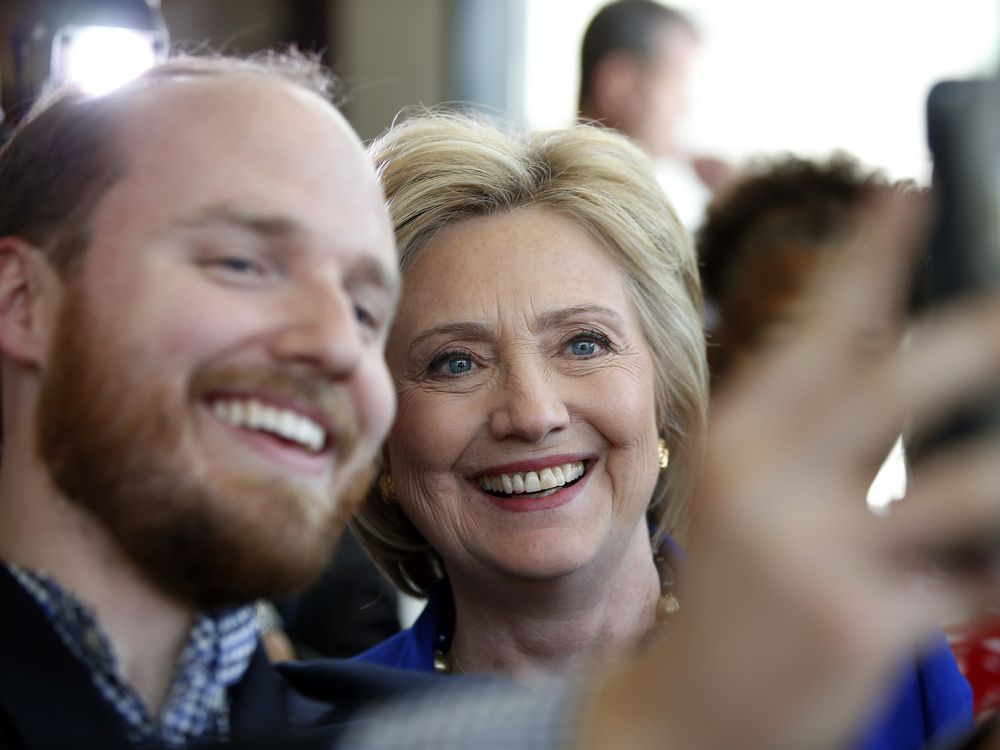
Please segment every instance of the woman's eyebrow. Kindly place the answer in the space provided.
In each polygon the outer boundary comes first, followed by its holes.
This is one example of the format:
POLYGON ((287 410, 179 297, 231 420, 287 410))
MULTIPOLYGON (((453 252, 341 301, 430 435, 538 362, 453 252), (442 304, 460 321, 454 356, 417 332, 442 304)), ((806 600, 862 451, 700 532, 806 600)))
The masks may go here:
MULTIPOLYGON (((572 320, 585 317, 598 317, 603 318, 618 326, 624 325, 624 317, 613 308, 597 305, 577 305, 544 312, 536 317, 533 328, 538 331, 556 327, 572 320)), ((428 339, 440 336, 460 336, 464 338, 484 340, 493 336, 493 329, 485 324, 469 321, 444 323, 430 328, 416 336, 409 346, 407 351, 412 352, 428 339)))
POLYGON ((493 329, 481 323, 471 322, 453 322, 435 326, 419 334, 409 345, 408 349, 410 353, 428 339, 444 335, 475 339, 487 339, 493 335, 493 329))
POLYGON ((613 324, 619 326, 624 325, 624 317, 614 309, 599 305, 577 305, 565 308, 543 312, 536 317, 534 328, 538 331, 556 327, 574 319, 589 317, 600 317, 608 320, 613 324))

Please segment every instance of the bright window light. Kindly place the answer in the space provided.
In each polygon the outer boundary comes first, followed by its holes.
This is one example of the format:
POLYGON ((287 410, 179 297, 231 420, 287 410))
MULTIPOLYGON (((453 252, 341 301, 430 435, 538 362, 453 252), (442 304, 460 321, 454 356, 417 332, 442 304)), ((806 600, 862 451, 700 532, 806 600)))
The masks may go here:
POLYGON ((106 93, 129 81, 154 65, 158 60, 159 38, 154 32, 126 28, 93 26, 64 29, 57 35, 53 49, 53 84, 77 83, 85 92, 97 95, 106 93))
POLYGON ((881 513, 885 512, 891 503, 903 498, 906 493, 907 485, 907 472, 903 442, 901 438, 897 440, 870 487, 867 494, 867 501, 870 508, 874 511, 881 513))
MULTIPOLYGON (((848 0, 804 2, 800 0, 662 0, 666 4, 688 12, 702 31, 703 49, 695 74, 692 109, 685 131, 690 148, 738 161, 750 156, 794 151, 802 155, 824 157, 837 148, 849 151, 870 166, 883 168, 891 178, 928 179, 930 162, 924 129, 924 111, 927 93, 936 80, 995 72, 998 66, 997 43, 1000 38, 1000 4, 993 0, 848 0)), ((531 127, 554 127, 568 123, 575 117, 580 44, 587 22, 607 0, 527 0, 524 115, 531 127)))

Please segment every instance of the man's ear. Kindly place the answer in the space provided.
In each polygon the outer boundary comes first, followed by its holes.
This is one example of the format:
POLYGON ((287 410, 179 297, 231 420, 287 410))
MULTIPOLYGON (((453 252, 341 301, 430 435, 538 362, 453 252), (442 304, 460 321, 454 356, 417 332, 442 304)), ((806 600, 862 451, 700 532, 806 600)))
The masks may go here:
POLYGON ((604 124, 610 127, 627 129, 630 122, 634 119, 632 113, 639 103, 639 81, 642 73, 640 61, 632 54, 623 51, 607 53, 598 64, 594 72, 593 91, 593 100, 604 124))
POLYGON ((49 337, 43 287, 52 287, 44 292, 53 293, 58 282, 55 272, 36 247, 18 237, 1 237, 0 242, 0 352, 7 358, 27 364, 37 364, 45 353, 49 337))

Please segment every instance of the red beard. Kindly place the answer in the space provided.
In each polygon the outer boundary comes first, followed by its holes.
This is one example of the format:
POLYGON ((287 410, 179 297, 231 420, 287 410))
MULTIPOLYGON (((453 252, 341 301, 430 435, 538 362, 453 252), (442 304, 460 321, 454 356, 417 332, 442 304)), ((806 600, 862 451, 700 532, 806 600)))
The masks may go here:
MULTIPOLYGON (((202 607, 224 606, 265 598, 282 598, 308 586, 326 567, 340 531, 363 497, 371 477, 371 468, 352 481, 345 498, 317 497, 317 490, 297 486, 294 482, 236 474, 229 466, 206 467, 199 477, 194 446, 184 429, 184 418, 198 407, 198 397, 213 383, 265 385, 280 392, 291 393, 326 410, 341 426, 354 427, 353 418, 328 383, 267 370, 210 372, 194 379, 187 400, 172 394, 158 374, 155 358, 146 351, 113 345, 114 335, 99 335, 79 285, 70 280, 57 323, 38 407, 39 451, 57 488, 67 500, 84 508, 98 520, 124 552, 152 582, 166 592, 202 607)), ((357 430, 342 429, 344 442, 352 443, 357 430)))

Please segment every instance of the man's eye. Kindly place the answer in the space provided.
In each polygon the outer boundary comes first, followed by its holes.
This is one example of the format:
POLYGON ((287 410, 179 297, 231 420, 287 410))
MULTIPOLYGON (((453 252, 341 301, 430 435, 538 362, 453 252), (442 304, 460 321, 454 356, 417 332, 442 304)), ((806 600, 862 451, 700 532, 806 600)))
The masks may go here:
POLYGON ((369 310, 364 307, 356 304, 354 308, 356 320, 362 325, 368 328, 374 329, 378 327, 377 321, 374 315, 369 310))
POLYGON ((212 265, 220 269, 237 274, 249 274, 264 275, 264 269, 261 264, 249 259, 236 256, 220 258, 212 261, 212 265))

